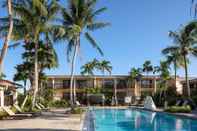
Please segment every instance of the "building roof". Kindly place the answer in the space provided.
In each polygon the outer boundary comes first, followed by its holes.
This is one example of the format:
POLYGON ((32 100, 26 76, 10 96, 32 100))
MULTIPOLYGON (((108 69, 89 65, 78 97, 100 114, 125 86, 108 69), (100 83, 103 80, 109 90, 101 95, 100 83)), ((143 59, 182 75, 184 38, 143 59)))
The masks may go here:
POLYGON ((8 80, 0 80, 0 86, 4 88, 8 87, 9 88, 16 89, 21 87, 23 86, 19 84, 8 80))
MULTIPOLYGON (((189 82, 193 82, 197 83, 197 78, 189 78, 189 82)), ((184 83, 186 82, 185 79, 181 82, 184 83)))
MULTIPOLYGON (((126 78, 130 75, 100 75, 88 76, 84 75, 86 76, 82 75, 75 75, 75 78, 126 78)), ((49 75, 46 77, 51 78, 61 78, 59 79, 63 78, 62 79, 66 78, 70 78, 70 75, 49 75)), ((143 78, 144 78, 155 79, 153 78, 159 79, 159 76, 153 75, 152 76, 150 75, 148 76, 143 76, 143 78)))

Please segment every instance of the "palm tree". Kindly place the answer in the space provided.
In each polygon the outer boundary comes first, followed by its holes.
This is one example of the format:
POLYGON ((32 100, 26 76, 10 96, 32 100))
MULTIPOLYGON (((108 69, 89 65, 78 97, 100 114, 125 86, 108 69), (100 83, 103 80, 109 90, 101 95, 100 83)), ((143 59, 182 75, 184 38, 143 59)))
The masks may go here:
POLYGON ((90 75, 94 75, 94 71, 97 67, 99 62, 97 59, 93 59, 95 60, 88 62, 81 67, 81 71, 82 69, 81 74, 83 75, 87 75, 85 74, 90 75))
POLYGON ((176 85, 177 75, 177 68, 185 66, 184 65, 184 63, 183 58, 180 54, 179 50, 173 50, 169 52, 167 48, 167 52, 166 49, 163 49, 162 52, 163 55, 165 55, 167 60, 166 60, 169 65, 173 64, 174 70, 174 75, 175 83, 176 85))
POLYGON ((71 58, 71 71, 70 90, 70 103, 72 107, 74 101, 74 104, 76 100, 76 96, 75 87, 73 87, 74 83, 73 84, 75 69, 75 65, 77 56, 79 52, 79 50, 81 46, 81 37, 84 36, 89 42, 92 46, 98 50, 101 55, 103 55, 103 53, 97 43, 92 36, 91 36, 89 31, 94 31, 98 29, 100 29, 109 25, 109 23, 107 23, 96 21, 96 17, 100 14, 106 10, 106 8, 101 8, 97 10, 95 10, 95 6, 97 2, 97 0, 69 0, 67 5, 69 6, 65 9, 66 8, 62 9, 63 23, 63 27, 61 28, 65 31, 60 36, 63 40, 66 39, 68 40, 67 50, 68 62, 70 62, 70 56, 71 58))
POLYGON ((151 65, 151 61, 148 60, 144 62, 142 71, 147 73, 146 74, 148 77, 148 73, 153 71, 153 66, 151 65))
POLYGON ((195 18, 197 14, 197 1, 195 0, 191 0, 190 14, 190 16, 195 18))
POLYGON ((6 55, 9 44, 10 39, 12 34, 13 26, 12 10, 12 0, 7 0, 7 5, 8 17, 9 21, 8 23, 9 27, 7 28, 9 28, 7 32, 7 35, 6 35, 2 50, 1 49, 0 56, 0 75, 2 75, 3 69, 3 62, 5 58, 5 54, 6 55))
POLYGON ((180 54, 183 58, 185 73, 185 78, 186 82, 187 92, 188 97, 192 96, 190 94, 190 87, 188 77, 188 66, 187 62, 189 58, 188 57, 190 54, 196 57, 197 57, 197 46, 196 41, 197 33, 196 35, 197 27, 197 22, 195 21, 188 23, 180 32, 174 32, 170 31, 169 35, 173 40, 175 44, 175 45, 167 47, 164 52, 166 54, 176 51, 180 52, 180 54))
POLYGON ((129 78, 128 79, 129 81, 127 82, 131 83, 127 85, 129 85, 134 83, 134 84, 135 88, 134 86, 135 90, 135 96, 137 93, 137 82, 141 79, 142 75, 141 73, 141 69, 139 68, 135 69, 137 68, 131 68, 131 71, 129 73, 129 78))
MULTIPOLYGON (((32 43, 26 43, 26 45, 23 45, 23 47, 25 51, 22 55, 23 60, 24 60, 22 64, 20 64, 15 67, 17 72, 16 73, 14 76, 14 81, 23 81, 24 83, 24 87, 26 87, 26 83, 28 79, 29 80, 32 86, 33 81, 34 69, 34 57, 33 55, 35 51, 35 47, 33 41, 32 43)), ((38 45, 38 63, 39 79, 43 78, 44 75, 43 74, 44 69, 48 69, 55 68, 58 66, 58 60, 57 55, 51 43, 44 43, 43 41, 39 41, 38 45)))
POLYGON ((26 65, 22 64, 23 65, 18 65, 14 68, 18 71, 17 72, 14 76, 13 80, 16 81, 23 81, 24 85, 24 95, 26 95, 26 85, 28 77, 29 71, 26 69, 26 65))
MULTIPOLYGON (((33 87, 34 91, 32 104, 32 108, 34 108, 36 99, 36 95, 38 90, 38 80, 39 76, 38 71, 38 43, 41 36, 41 35, 45 37, 45 39, 52 38, 51 32, 56 29, 57 26, 54 26, 54 22, 52 21, 56 20, 56 16, 59 10, 59 6, 56 0, 49 1, 43 0, 23 0, 17 1, 19 0, 16 0, 12 1, 12 8, 14 12, 13 21, 14 24, 13 31, 12 39, 16 41, 20 40, 24 40, 24 43, 33 42, 35 46, 35 52, 34 57, 35 55, 34 64, 34 83, 33 87)), ((8 20, 6 18, 2 18, 0 21, 2 25, 4 26, 0 27, 0 32, 5 32, 8 30, 7 25, 8 20)))
POLYGON ((99 69, 102 73, 104 76, 105 72, 108 72, 110 75, 112 70, 111 62, 106 60, 103 60, 99 62, 98 65, 97 69, 99 69))

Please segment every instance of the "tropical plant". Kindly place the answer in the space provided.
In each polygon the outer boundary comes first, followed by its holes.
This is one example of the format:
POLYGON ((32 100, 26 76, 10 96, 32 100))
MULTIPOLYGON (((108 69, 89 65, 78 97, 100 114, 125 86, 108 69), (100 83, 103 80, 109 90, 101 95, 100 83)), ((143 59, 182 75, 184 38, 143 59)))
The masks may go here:
POLYGON ((162 52, 162 54, 166 56, 166 61, 169 65, 173 64, 174 70, 174 78, 176 83, 177 77, 177 69, 184 66, 183 56, 181 55, 180 54, 179 50, 174 49, 176 50, 166 51, 166 49, 163 49, 162 52))
MULTIPOLYGON (((26 81, 29 80, 32 86, 33 82, 34 76, 34 58, 35 56, 33 55, 35 51, 35 48, 34 43, 28 43, 25 45, 23 45, 23 47, 25 51, 22 55, 23 60, 24 60, 22 64, 20 64, 15 67, 17 71, 17 72, 14 76, 14 81, 23 81, 26 86, 26 81)), ((49 69, 54 68, 58 66, 58 62, 57 55, 51 43, 46 43, 46 44, 41 41, 39 42, 38 51, 38 65, 39 77, 40 89, 42 89, 42 87, 41 87, 44 80, 46 80, 45 74, 43 73, 44 71, 44 69, 49 69)))
POLYGON ((196 18, 197 12, 197 1, 195 0, 191 0, 190 14, 190 16, 196 18))
POLYGON ((162 102, 166 100, 166 92, 168 88, 167 86, 167 82, 170 78, 170 73, 169 69, 170 71, 169 65, 167 61, 160 61, 160 66, 155 66, 154 68, 154 72, 152 73, 158 73, 161 79, 159 83, 160 90, 157 91, 154 95, 154 99, 158 101, 156 102, 161 104, 158 105, 162 105, 164 103, 162 102), (162 97, 163 96, 165 97, 162 97))
POLYGON ((90 75, 94 75, 94 71, 96 67, 97 68, 99 61, 96 59, 92 60, 94 61, 90 61, 83 65, 81 68, 82 71, 81 72, 82 75, 87 75, 85 74, 90 75))
POLYGON ((143 66, 142 71, 146 73, 147 77, 149 73, 153 71, 153 66, 151 65, 151 61, 148 60, 144 62, 143 66))
POLYGON ((131 81, 135 80, 139 81, 137 80, 140 80, 141 76, 142 78, 141 69, 139 68, 135 69, 137 68, 131 68, 131 71, 129 73, 129 78, 131 81))
MULTIPOLYGON (((56 0, 49 1, 43 0, 23 0, 17 1, 19 0, 13 0, 12 3, 12 8, 14 13, 13 16, 13 24, 14 24, 12 36, 11 37, 13 41, 23 40, 25 44, 29 42, 33 42, 35 47, 34 61, 34 79, 35 83, 33 87, 34 91, 34 93, 32 101, 33 102, 32 107, 36 106, 35 105, 35 101, 38 89, 38 80, 39 76, 38 71, 38 43, 41 36, 45 39, 50 40, 54 36, 50 34, 55 30, 56 30, 57 26, 55 26, 53 21, 56 20, 56 17, 59 10, 59 6, 56 0)), ((0 31, 1 34, 7 32, 9 19, 7 18, 1 18, 0 21, 1 24, 0 31)))
POLYGON ((187 62, 189 58, 188 58, 190 54, 196 57, 197 57, 197 46, 196 42, 197 35, 196 30, 197 32, 197 23, 196 21, 192 21, 184 27, 178 32, 174 32, 170 31, 169 35, 173 40, 174 43, 176 43, 172 46, 167 47, 163 52, 166 54, 170 53, 171 52, 178 51, 183 58, 185 73, 185 78, 186 82, 187 92, 188 97, 192 96, 190 94, 190 87, 188 77, 188 62, 187 62))
POLYGON ((9 44, 10 39, 12 34, 13 26, 12 10, 12 0, 7 0, 7 5, 8 19, 8 31, 6 32, 6 36, 4 42, 3 47, 0 53, 0 75, 2 75, 3 69, 3 62, 5 58, 9 44))
POLYGON ((74 102, 75 104, 76 99, 76 95, 75 88, 73 83, 74 77, 76 59, 79 52, 79 50, 81 46, 81 37, 83 36, 89 41, 92 46, 98 50, 101 55, 103 55, 103 53, 99 46, 92 36, 90 35, 90 31, 95 31, 95 30, 103 28, 109 25, 109 23, 99 22, 101 21, 96 21, 96 17, 105 11, 106 9, 105 7, 97 10, 95 10, 95 6, 97 2, 97 0, 69 0, 67 4, 69 6, 66 8, 62 9, 63 23, 62 31, 63 29, 64 33, 61 33, 59 38, 63 40, 68 39, 67 52, 68 59, 69 63, 71 58, 71 72, 70 93, 70 103, 72 106, 74 102))
POLYGON ((28 64, 29 65, 25 64, 21 64, 19 65, 18 65, 14 68, 18 71, 17 72, 14 76, 13 80, 16 81, 23 81, 24 85, 23 84, 24 88, 23 86, 24 90, 24 95, 26 95, 26 85, 28 77, 29 72, 29 68, 26 67, 30 65, 28 64))
POLYGON ((112 68, 110 61, 104 60, 100 61, 97 65, 97 69, 101 71, 104 76, 105 72, 109 72, 107 73, 111 74, 112 68))
MULTIPOLYGON (((138 87, 137 86, 137 82, 141 80, 142 76, 141 71, 143 71, 139 68, 135 69, 137 68, 131 68, 131 71, 129 72, 128 83, 128 87, 130 87, 134 82, 135 90, 136 91, 138 87)), ((138 92, 134 93, 137 94, 137 93, 138 92)))

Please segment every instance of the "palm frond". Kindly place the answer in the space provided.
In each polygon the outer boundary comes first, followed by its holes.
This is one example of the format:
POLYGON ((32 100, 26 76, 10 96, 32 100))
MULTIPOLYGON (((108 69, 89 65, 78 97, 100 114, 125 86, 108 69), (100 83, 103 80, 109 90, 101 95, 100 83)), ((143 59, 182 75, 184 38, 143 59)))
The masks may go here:
POLYGON ((67 47, 67 52, 66 50, 67 57, 67 61, 70 62, 70 57, 71 55, 70 54, 72 53, 74 45, 74 41, 75 40, 71 39, 68 44, 67 47))
POLYGON ((174 52, 179 50, 178 46, 170 46, 162 50, 162 54, 165 55, 171 53, 169 52, 174 52))
POLYGON ((91 31, 92 31, 103 28, 107 26, 110 26, 110 23, 96 22, 88 25, 87 24, 87 29, 91 31))
POLYGON ((94 17, 102 13, 108 9, 106 7, 102 7, 104 8, 101 8, 95 11, 92 15, 92 17, 94 17))
POLYGON ((97 49, 99 53, 103 56, 104 54, 101 49, 96 42, 92 37, 93 36, 89 36, 91 35, 87 32, 85 34, 86 39, 90 42, 90 43, 93 47, 97 49))
POLYGON ((45 2, 46 1, 36 0, 32 0, 33 7, 37 8, 38 11, 39 9, 39 13, 44 16, 47 16, 48 14, 48 12, 46 6, 44 6, 45 2))

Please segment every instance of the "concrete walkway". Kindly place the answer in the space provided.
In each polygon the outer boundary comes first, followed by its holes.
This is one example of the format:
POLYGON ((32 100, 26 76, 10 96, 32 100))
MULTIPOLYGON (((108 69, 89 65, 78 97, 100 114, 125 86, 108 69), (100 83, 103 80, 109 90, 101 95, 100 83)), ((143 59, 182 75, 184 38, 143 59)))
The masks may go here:
POLYGON ((65 114, 65 111, 63 110, 52 110, 54 111, 47 112, 43 112, 41 116, 39 117, 27 119, 17 120, 4 120, 0 121, 0 131, 79 131, 80 129, 81 124, 80 115, 73 115, 65 114))

